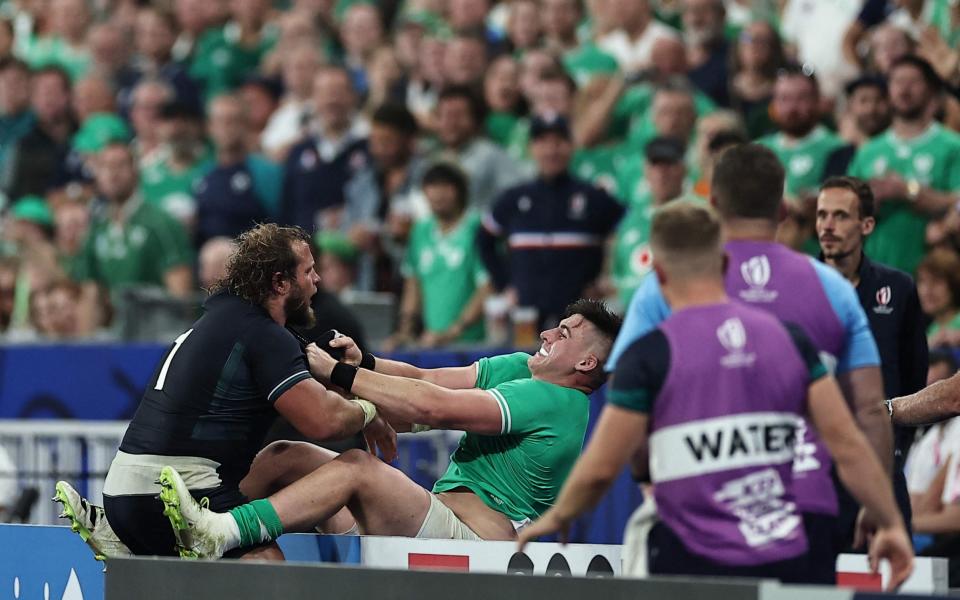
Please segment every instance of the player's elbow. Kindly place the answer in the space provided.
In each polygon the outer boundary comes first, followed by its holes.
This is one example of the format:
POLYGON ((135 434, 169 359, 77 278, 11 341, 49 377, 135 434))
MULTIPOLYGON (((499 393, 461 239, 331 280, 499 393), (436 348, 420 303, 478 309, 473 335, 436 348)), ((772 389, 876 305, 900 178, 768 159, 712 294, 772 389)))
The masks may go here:
POLYGON ((345 406, 325 414, 320 414, 321 411, 315 411, 311 414, 302 416, 292 423, 303 435, 312 440, 319 441, 331 441, 345 438, 356 432, 350 429, 351 421, 350 410, 345 406))

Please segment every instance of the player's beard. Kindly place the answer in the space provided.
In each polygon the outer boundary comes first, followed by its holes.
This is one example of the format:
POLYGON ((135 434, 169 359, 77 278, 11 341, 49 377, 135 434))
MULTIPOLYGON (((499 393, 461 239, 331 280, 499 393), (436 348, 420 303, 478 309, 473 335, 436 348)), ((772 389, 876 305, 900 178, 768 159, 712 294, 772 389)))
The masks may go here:
POLYGON ((316 323, 315 315, 311 303, 311 299, 305 295, 301 286, 295 284, 293 292, 285 301, 284 306, 287 324, 308 329, 313 327, 316 323))

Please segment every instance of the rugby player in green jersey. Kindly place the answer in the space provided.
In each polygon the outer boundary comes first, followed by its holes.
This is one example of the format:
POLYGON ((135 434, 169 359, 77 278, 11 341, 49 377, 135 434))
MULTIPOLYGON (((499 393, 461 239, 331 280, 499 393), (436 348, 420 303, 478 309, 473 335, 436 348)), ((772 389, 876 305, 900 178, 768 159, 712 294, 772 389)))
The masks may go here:
POLYGON ((286 532, 309 531, 317 527, 334 533, 357 527, 361 533, 447 539, 514 539, 517 530, 549 509, 581 450, 588 419, 588 394, 600 387, 606 379, 602 366, 621 323, 602 303, 582 300, 570 306, 559 326, 541 333, 542 346, 534 356, 518 353, 482 359, 468 367, 424 371, 407 364, 376 359, 373 370, 356 368, 361 355, 349 338, 339 338, 330 344, 347 348, 346 362, 338 362, 313 344, 307 350, 311 371, 317 377, 369 400, 398 427, 459 429, 466 431, 446 473, 429 493, 400 472, 363 451, 349 451, 336 457, 317 448, 314 455, 317 470, 268 496, 224 513, 214 513, 193 499, 178 473, 171 466, 161 470, 161 496, 184 557, 217 557, 234 548, 260 544, 286 532))

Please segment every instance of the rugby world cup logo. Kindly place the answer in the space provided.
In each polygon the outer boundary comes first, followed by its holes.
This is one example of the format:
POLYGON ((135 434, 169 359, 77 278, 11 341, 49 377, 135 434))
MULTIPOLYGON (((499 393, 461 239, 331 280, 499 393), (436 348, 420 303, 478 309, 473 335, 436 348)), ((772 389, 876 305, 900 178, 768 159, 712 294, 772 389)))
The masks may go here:
POLYGON ((731 318, 727 320, 717 329, 716 333, 719 341, 726 349, 733 352, 741 350, 746 345, 746 333, 741 321, 737 318, 731 318))
POLYGON ((764 255, 753 257, 741 264, 741 274, 745 282, 752 287, 763 287, 768 283, 770 276, 770 266, 768 258, 764 255))
POLYGON ((723 322, 716 331, 717 337, 722 346, 730 352, 720 358, 721 365, 727 368, 734 368, 747 367, 753 364, 756 358, 755 353, 746 353, 742 350, 746 347, 747 337, 745 329, 739 318, 733 317, 723 322))
POLYGON ((883 286, 877 290, 875 297, 877 304, 872 310, 877 314, 889 314, 893 311, 893 307, 888 306, 892 299, 892 292, 890 286, 883 286))
POLYGON ((739 296, 745 301, 755 303, 765 303, 775 301, 779 292, 765 289, 771 277, 771 266, 767 255, 753 256, 740 264, 740 272, 743 279, 750 289, 740 291, 739 296))

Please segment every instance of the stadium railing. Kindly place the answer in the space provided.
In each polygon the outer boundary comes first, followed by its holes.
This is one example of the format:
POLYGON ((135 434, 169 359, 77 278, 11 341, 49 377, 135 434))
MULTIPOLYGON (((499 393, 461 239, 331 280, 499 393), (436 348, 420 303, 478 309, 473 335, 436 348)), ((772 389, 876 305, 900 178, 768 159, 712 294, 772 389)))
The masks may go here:
MULTIPOLYGON (((104 479, 128 423, 121 421, 0 420, 0 447, 8 453, 17 469, 16 473, 0 473, 0 478, 15 478, 19 492, 33 488, 39 491, 39 501, 34 508, 29 522, 35 524, 63 524, 57 517, 57 505, 44 500, 52 495, 55 483, 61 479, 69 481, 94 503, 101 504, 104 479)), ((396 465, 420 484, 429 485, 443 474, 458 437, 458 432, 430 431, 414 435, 402 434, 399 441, 399 457, 396 465)))

